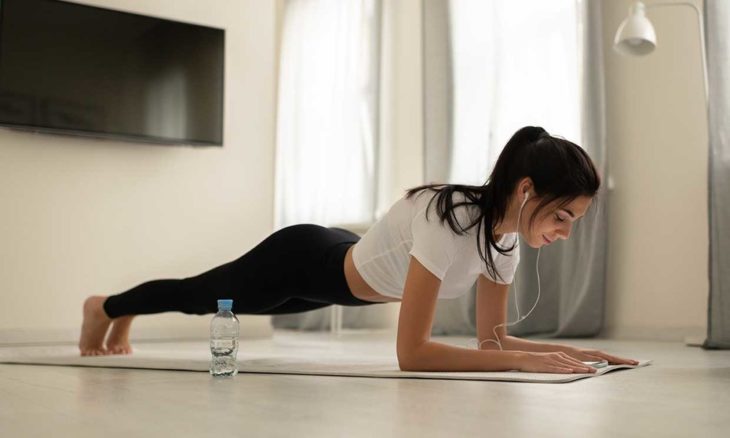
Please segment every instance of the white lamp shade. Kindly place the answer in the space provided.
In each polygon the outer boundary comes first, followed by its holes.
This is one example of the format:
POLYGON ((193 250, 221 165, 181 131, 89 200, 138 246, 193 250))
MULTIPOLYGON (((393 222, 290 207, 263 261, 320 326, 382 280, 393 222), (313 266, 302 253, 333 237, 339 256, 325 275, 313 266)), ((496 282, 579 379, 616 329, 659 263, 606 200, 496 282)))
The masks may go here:
POLYGON ((625 55, 644 55, 652 52, 656 46, 656 35, 653 26, 646 16, 644 3, 636 2, 630 9, 628 17, 622 22, 617 31, 614 42, 614 50, 625 55))

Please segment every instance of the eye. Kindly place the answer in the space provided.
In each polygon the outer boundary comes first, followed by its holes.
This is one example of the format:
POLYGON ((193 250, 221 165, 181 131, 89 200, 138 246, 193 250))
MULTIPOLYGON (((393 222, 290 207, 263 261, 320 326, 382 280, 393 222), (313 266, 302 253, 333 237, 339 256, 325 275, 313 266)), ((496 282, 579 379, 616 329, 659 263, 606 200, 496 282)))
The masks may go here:
POLYGON ((566 220, 560 216, 561 215, 556 214, 555 217, 558 222, 563 222, 566 220))

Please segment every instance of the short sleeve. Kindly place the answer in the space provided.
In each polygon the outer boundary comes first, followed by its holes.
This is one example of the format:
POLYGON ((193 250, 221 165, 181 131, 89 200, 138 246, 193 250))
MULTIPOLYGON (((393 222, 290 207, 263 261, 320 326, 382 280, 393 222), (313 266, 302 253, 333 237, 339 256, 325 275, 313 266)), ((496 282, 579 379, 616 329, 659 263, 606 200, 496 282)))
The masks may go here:
POLYGON ((409 254, 414 257, 435 276, 442 280, 453 261, 457 250, 456 236, 447 223, 442 223, 437 213, 431 211, 426 220, 426 209, 424 208, 412 218, 411 229, 413 240, 412 247, 409 254))
MULTIPOLYGON (((512 284, 520 259, 520 250, 519 243, 517 243, 512 251, 505 255, 495 251, 492 252, 495 256, 494 262, 496 270, 500 274, 501 278, 494 279, 488 272, 485 264, 483 264, 482 274, 493 281, 499 284, 512 284)), ((506 248, 514 244, 516 239, 516 233, 511 242, 505 244, 506 248)))

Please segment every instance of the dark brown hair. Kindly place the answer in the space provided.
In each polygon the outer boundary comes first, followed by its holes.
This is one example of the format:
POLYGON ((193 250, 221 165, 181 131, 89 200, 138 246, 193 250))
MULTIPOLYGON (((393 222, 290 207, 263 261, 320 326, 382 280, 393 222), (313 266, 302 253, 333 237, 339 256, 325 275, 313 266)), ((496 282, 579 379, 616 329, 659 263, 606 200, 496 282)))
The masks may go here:
MULTIPOLYGON (((517 131, 502 150, 486 183, 480 186, 449 184, 430 184, 408 189, 406 199, 425 189, 437 193, 430 201, 428 207, 436 200, 438 213, 441 223, 447 222, 452 230, 459 236, 477 225, 477 243, 480 256, 486 264, 487 272, 495 279, 503 280, 495 268, 490 246, 503 255, 513 250, 516 244, 508 248, 498 247, 493 230, 505 217, 510 197, 520 179, 527 177, 531 178, 536 195, 540 201, 530 218, 529 223, 530 229, 538 213, 553 201, 559 200, 558 208, 568 204, 580 196, 595 197, 602 181, 592 160, 582 148, 567 140, 552 136, 540 127, 527 126, 517 131), (465 228, 459 223, 454 211, 457 207, 477 205, 481 213, 465 228), (466 199, 455 204, 452 197, 455 192, 462 193, 466 199), (483 227, 484 239, 480 238, 483 227)), ((428 208, 425 215, 428 221, 428 208)))

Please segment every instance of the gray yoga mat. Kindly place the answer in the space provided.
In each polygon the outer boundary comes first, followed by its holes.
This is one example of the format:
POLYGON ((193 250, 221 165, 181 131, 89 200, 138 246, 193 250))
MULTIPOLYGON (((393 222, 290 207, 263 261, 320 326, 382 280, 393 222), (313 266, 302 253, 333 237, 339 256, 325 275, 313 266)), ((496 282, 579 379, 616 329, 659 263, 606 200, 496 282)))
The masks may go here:
MULTIPOLYGON (((593 374, 564 374, 509 372, 420 372, 400 371, 394 353, 388 353, 335 347, 330 348, 324 343, 298 344, 295 349, 272 345, 241 342, 237 358, 239 373, 259 373, 355 377, 498 381, 544 383, 565 383, 587 378, 594 378, 616 370, 643 367, 650 364, 652 360, 641 360, 638 366, 620 365, 610 365, 593 374)), ((135 344, 133 355, 91 356, 81 357, 76 346, 68 345, 5 347, 0 348, 0 363, 146 369, 208 372, 210 360, 209 348, 206 342, 196 342, 135 344)))

